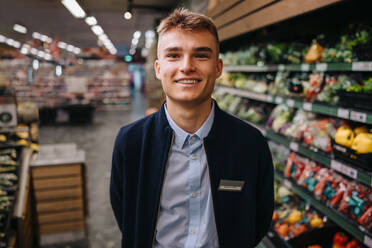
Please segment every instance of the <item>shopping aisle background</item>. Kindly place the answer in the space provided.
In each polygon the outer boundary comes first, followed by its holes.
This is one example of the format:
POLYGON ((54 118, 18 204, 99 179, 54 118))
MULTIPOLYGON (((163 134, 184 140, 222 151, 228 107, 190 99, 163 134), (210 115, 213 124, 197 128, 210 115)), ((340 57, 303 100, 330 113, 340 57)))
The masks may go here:
POLYGON ((73 242, 63 243, 55 237, 56 245, 42 246, 46 248, 78 248, 82 247, 97 248, 113 248, 120 247, 121 235, 113 216, 109 199, 109 185, 111 165, 111 156, 115 137, 120 127, 143 117, 147 106, 146 98, 139 92, 135 92, 131 105, 127 110, 100 110, 95 112, 94 123, 85 125, 73 125, 43 126, 40 129, 40 144, 68 143, 72 142, 77 144, 78 148, 85 150, 86 154, 87 168, 87 179, 89 215, 87 219, 87 239, 73 242))

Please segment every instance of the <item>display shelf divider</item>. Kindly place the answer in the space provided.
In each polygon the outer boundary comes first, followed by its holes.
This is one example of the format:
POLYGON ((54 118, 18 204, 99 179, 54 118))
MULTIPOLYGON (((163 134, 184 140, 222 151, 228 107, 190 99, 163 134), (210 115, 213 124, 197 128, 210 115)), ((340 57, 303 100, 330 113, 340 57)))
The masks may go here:
MULTIPOLYGON (((363 242, 367 239, 364 237, 368 237, 367 240, 370 239, 370 234, 368 234, 365 228, 356 224, 354 224, 347 220, 342 216, 336 212, 336 210, 331 209, 320 202, 306 192, 297 185, 293 183, 291 183, 292 187, 289 189, 309 203, 318 210, 328 217, 334 222, 340 226, 355 237, 362 242, 363 242)), ((291 181, 287 179, 282 175, 279 172, 275 171, 275 178, 279 181, 284 183, 289 182, 291 181)))

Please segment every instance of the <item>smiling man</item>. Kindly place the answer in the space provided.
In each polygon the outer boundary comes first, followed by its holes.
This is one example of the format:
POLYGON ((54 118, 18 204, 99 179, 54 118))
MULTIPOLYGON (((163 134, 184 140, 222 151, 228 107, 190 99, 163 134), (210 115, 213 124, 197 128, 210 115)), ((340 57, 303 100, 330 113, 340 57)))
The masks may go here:
POLYGON ((273 169, 271 157, 266 141, 259 131, 242 121, 220 110, 211 96, 216 80, 221 74, 223 65, 219 55, 219 42, 216 27, 208 17, 180 8, 163 20, 158 28, 158 58, 154 65, 157 78, 161 80, 166 97, 166 101, 158 112, 122 128, 116 139, 113 154, 110 193, 112 207, 122 235, 122 247, 171 247, 212 247, 255 247, 266 233, 270 224, 273 210, 273 169))

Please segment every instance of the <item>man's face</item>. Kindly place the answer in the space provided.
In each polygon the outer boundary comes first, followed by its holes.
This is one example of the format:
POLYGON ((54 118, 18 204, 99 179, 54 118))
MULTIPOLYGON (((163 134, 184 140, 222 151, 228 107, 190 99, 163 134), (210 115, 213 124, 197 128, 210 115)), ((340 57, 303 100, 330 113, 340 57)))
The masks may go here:
POLYGON ((209 31, 205 30, 190 31, 180 30, 174 28, 160 36, 158 47, 158 60, 155 61, 155 67, 156 77, 162 81, 162 86, 168 101, 198 105, 210 99, 214 87, 215 81, 221 74, 222 68, 222 60, 218 58, 217 49, 217 43, 214 37, 209 31))

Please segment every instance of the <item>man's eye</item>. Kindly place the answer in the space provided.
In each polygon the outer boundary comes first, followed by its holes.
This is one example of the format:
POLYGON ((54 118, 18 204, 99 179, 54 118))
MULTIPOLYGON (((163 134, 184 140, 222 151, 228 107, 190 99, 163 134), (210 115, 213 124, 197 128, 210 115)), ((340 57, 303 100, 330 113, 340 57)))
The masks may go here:
POLYGON ((169 58, 174 58, 172 59, 177 58, 180 56, 177 54, 167 54, 166 57, 169 58))
POLYGON ((197 53, 196 58, 208 58, 210 57, 206 54, 198 54, 197 53))

